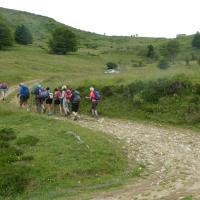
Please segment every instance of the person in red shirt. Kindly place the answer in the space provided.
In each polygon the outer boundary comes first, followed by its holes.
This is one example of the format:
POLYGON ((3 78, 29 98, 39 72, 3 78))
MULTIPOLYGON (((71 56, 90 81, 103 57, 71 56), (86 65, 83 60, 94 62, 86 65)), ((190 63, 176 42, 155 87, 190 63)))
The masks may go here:
POLYGON ((98 114, 97 109, 98 101, 95 95, 95 92, 94 87, 90 87, 90 96, 89 97, 85 97, 91 100, 92 109, 91 107, 92 112, 92 116, 96 118, 97 120, 98 118, 98 114))
POLYGON ((61 105, 62 101, 61 103, 62 98, 62 94, 60 90, 61 89, 55 88, 54 93, 54 106, 55 110, 54 108, 55 113, 57 113, 59 109, 59 111, 62 116, 62 109, 61 105))

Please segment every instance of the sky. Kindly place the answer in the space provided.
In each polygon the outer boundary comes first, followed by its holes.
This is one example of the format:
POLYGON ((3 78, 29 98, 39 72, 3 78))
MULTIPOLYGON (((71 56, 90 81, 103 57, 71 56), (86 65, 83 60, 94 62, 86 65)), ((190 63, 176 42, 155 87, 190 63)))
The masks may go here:
POLYGON ((0 0, 0 7, 1 7, 25 11, 50 17, 62 23, 82 30, 109 35, 119 35, 128 36, 138 34, 138 36, 151 37, 166 37, 171 38, 176 37, 177 34, 186 34, 188 35, 193 34, 200 30, 200 0, 0 0))

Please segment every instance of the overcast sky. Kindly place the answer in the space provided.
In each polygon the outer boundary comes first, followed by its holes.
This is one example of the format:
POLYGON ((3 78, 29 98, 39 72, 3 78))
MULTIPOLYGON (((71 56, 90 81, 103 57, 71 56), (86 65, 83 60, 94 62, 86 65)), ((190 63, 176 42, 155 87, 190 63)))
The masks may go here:
POLYGON ((30 12, 50 17, 55 19, 58 21, 76 28, 92 32, 109 35, 131 35, 138 34, 139 36, 158 37, 174 37, 178 34, 193 34, 198 31, 200 31, 200 0, 0 0, 0 7, 8 8, 30 12))

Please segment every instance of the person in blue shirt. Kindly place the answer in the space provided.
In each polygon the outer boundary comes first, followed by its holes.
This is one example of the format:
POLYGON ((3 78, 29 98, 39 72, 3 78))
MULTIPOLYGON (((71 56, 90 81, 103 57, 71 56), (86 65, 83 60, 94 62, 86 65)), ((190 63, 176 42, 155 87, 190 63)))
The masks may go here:
POLYGON ((23 108, 27 108, 28 110, 28 100, 30 96, 29 88, 25 85, 23 84, 25 83, 20 83, 19 88, 19 94, 18 94, 20 102, 20 107, 23 108))

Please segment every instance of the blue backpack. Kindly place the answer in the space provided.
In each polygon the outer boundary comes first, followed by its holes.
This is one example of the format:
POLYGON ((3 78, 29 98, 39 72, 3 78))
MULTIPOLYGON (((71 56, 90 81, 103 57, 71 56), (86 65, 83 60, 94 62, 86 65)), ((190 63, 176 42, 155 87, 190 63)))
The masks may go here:
POLYGON ((101 98, 101 96, 99 92, 99 91, 95 90, 94 92, 95 98, 98 102, 101 98))
POLYGON ((39 92, 39 97, 43 99, 47 99, 49 96, 49 94, 47 90, 43 89, 39 92))
POLYGON ((21 96, 29 98, 30 94, 28 87, 24 86, 22 86, 20 90, 20 94, 21 96))

